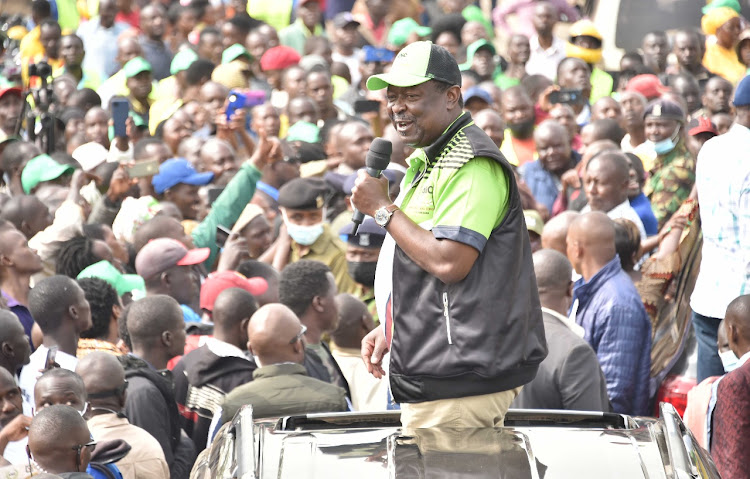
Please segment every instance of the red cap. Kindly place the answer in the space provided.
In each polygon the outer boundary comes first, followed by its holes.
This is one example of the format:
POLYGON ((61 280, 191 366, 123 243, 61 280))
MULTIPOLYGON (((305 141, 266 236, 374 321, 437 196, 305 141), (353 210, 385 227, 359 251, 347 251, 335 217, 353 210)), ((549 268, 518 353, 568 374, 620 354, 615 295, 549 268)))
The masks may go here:
POLYGON ((668 92, 671 90, 662 84, 657 76, 652 74, 642 74, 634 77, 628 81, 626 88, 626 92, 636 92, 642 94, 649 101, 659 97, 664 93, 668 92))
POLYGON ((1 98, 7 94, 10 93, 16 94, 17 96, 22 97, 22 89, 18 87, 7 87, 5 88, 0 88, 0 98, 1 98))
POLYGON ((300 62, 301 57, 296 50, 287 46, 281 45, 269 49, 261 56, 260 63, 262 71, 279 70, 287 68, 296 65, 300 62))
POLYGON ((232 271, 223 271, 209 274, 201 287, 200 300, 200 308, 212 311, 217 297, 223 291, 230 288, 241 288, 255 296, 264 294, 268 288, 268 282, 263 278, 259 277, 247 278, 238 272, 232 271))
POLYGON ((714 135, 719 135, 716 127, 710 120, 710 119, 704 116, 692 119, 688 125, 688 134, 692 136, 697 135, 701 133, 711 133, 714 135))

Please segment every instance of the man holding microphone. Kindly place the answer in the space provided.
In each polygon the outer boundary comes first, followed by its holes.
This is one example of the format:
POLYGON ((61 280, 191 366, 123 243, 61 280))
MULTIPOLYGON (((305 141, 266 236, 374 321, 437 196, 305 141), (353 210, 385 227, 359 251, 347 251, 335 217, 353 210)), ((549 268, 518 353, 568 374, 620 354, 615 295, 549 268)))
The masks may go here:
POLYGON ((362 340, 362 356, 370 372, 377 377, 383 377, 382 356, 391 350, 389 373, 392 396, 401 404, 403 427, 502 427, 506 411, 522 385, 532 380, 547 350, 528 236, 518 191, 511 167, 493 142, 462 109, 461 76, 455 59, 443 48, 427 42, 417 42, 400 51, 388 73, 371 76, 366 83, 370 90, 386 89, 388 113, 397 132, 407 144, 417 149, 408 160, 410 166, 395 204, 389 199, 387 180, 373 178, 362 171, 352 192, 352 204, 388 231, 378 262, 375 291, 381 325, 362 340))

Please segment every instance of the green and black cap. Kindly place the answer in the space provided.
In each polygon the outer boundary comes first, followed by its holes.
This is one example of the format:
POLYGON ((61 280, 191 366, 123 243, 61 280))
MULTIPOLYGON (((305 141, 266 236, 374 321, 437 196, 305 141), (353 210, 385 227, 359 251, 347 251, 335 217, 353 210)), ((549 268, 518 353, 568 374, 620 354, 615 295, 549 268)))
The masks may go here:
POLYGON ((367 89, 372 90, 381 90, 391 85, 399 87, 411 87, 433 80, 439 81, 451 85, 461 86, 461 76, 458 65, 453 56, 444 48, 427 41, 413 43, 407 46, 397 55, 389 72, 371 76, 367 81, 367 89))

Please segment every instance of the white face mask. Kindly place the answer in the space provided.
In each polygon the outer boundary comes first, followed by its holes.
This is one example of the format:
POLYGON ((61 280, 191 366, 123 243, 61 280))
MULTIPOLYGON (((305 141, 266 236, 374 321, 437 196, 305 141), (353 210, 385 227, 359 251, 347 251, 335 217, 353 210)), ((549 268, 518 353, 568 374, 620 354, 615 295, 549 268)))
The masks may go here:
MULTIPOLYGON (((323 221, 313 225, 306 226, 300 225, 290 222, 285 212, 282 213, 283 220, 287 228, 287 231, 293 241, 300 245, 307 246, 312 245, 323 233, 324 229, 324 225, 323 221)), ((325 217, 325 209, 323 212, 323 217, 325 217)))
POLYGON ((719 356, 722 362, 723 367, 726 373, 730 372, 737 368, 739 360, 733 351, 731 349, 724 352, 719 352, 719 356))

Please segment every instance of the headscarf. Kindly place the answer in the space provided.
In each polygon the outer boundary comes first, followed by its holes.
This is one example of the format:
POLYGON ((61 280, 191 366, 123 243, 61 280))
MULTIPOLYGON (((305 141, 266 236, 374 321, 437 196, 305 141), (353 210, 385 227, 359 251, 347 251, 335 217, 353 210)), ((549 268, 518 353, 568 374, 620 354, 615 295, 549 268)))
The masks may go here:
POLYGON ((741 8, 740 4, 738 0, 715 0, 707 2, 707 5, 702 8, 702 13, 706 14, 712 10, 721 7, 728 7, 733 9, 739 14, 741 14, 741 8))
POLYGON ((711 10, 702 17, 701 24, 702 29, 706 35, 715 35, 718 29, 733 18, 739 17, 739 14, 733 9, 729 7, 718 7, 711 10))

